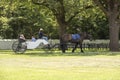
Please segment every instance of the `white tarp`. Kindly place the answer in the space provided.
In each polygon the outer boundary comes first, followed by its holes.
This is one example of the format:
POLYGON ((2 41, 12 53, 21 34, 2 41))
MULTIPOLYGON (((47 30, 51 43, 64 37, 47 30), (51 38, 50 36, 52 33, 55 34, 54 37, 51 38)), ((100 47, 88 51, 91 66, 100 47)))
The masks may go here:
POLYGON ((39 39, 34 42, 30 41, 25 42, 27 43, 27 49, 34 49, 38 47, 39 47, 40 44, 46 45, 49 44, 46 40, 42 39, 39 39))

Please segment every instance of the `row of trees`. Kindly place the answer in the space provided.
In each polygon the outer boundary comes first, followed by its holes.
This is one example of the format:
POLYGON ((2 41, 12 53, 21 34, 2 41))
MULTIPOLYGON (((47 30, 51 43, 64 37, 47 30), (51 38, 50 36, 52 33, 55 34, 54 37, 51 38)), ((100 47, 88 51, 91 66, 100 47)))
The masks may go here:
POLYGON ((54 1, 50 0, 46 1, 48 3, 46 3, 41 0, 37 4, 37 0, 35 1, 23 0, 25 1, 17 0, 2 0, 0 3, 0 27, 0 36, 3 38, 12 38, 10 39, 17 38, 17 37, 19 33, 24 33, 28 39, 29 37, 30 39, 31 35, 36 35, 37 38, 37 34, 40 27, 44 28, 46 34, 47 34, 53 38, 59 38, 59 33, 64 33, 62 32, 57 32, 66 30, 67 32, 72 33, 76 33, 77 28, 81 28, 81 31, 85 30, 85 29, 93 35, 94 35, 94 38, 107 39, 109 35, 108 34, 108 29, 107 22, 106 18, 99 8, 95 7, 95 5, 89 0, 90 1, 81 0, 83 1, 77 0, 71 0, 69 1, 65 0, 64 2, 61 0, 63 3, 64 4, 59 4, 59 0, 57 1, 57 2, 53 0, 54 1), (61 7, 64 6, 64 9, 66 9, 62 11, 62 7, 61 10, 59 7, 61 7), (66 26, 65 30, 64 28, 64 26, 66 26), (62 28, 61 27, 60 27, 58 26, 62 26, 62 28), (61 28, 61 30, 59 30, 60 28, 61 28))
MULTIPOLYGON (((31 38, 31 35, 37 35, 40 27, 43 27, 46 33, 49 34, 55 34, 57 33, 56 26, 56 22, 57 21, 53 20, 54 18, 55 17, 50 15, 52 15, 50 11, 49 11, 44 8, 37 6, 36 6, 30 1, 13 0, 2 0, 0 3, 0 34, 1 38, 13 39, 17 38, 19 33, 24 33, 26 37, 27 38, 31 38)), ((56 36, 58 35, 53 35, 56 36)))
POLYGON ((78 28, 79 29, 82 31, 85 31, 93 35, 94 38, 102 39, 106 39, 110 38, 110 50, 113 51, 118 51, 119 49, 118 40, 119 42, 119 34, 120 8, 120 1, 118 0, 1 0, 0 5, 0 36, 3 38, 17 38, 18 34, 20 33, 24 33, 27 38, 30 38, 32 34, 37 35, 38 31, 40 27, 44 28, 46 34, 47 33, 50 37, 54 38, 58 38, 66 32, 71 33, 76 33, 78 28))

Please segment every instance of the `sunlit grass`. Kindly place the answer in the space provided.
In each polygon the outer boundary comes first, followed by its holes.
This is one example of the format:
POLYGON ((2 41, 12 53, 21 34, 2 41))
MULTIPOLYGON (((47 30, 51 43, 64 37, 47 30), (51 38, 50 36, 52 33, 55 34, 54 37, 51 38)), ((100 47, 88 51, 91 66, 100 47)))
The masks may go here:
POLYGON ((48 52, 36 50, 29 50, 23 54, 16 54, 14 53, 10 50, 4 51, 4 50, 0 52, 0 80, 120 80, 119 73, 120 75, 120 52, 92 52, 86 51, 85 53, 81 53, 77 52, 76 53, 72 53, 68 51, 67 53, 61 53, 60 51, 56 52, 48 52))
POLYGON ((50 69, 34 68, 20 68, 12 69, 14 68, 5 69, 5 67, 2 71, 0 75, 0 80, 62 80, 60 79, 65 80, 82 80, 80 79, 85 80, 120 80, 119 73, 120 75, 120 68, 116 69, 118 68, 114 69, 106 68, 95 68, 83 67, 78 67, 80 68, 63 69, 50 69))

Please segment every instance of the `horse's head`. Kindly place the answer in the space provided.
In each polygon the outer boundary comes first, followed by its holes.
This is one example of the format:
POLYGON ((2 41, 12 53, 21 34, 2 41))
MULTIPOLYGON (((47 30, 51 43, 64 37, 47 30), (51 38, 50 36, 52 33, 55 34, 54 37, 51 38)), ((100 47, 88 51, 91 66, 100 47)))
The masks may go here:
POLYGON ((92 35, 86 32, 82 32, 80 33, 82 38, 85 39, 93 40, 92 39, 92 35))
POLYGON ((84 39, 89 39, 91 42, 92 38, 92 35, 86 32, 83 32, 82 34, 84 37, 84 39))

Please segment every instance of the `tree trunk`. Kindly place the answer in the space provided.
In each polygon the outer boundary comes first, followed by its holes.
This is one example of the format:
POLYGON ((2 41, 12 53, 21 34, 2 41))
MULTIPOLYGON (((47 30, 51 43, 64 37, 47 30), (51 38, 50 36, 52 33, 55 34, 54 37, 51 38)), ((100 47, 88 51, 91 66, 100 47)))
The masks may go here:
POLYGON ((58 32, 59 30, 59 37, 60 37, 64 34, 65 34, 67 26, 67 25, 64 19, 60 18, 57 18, 57 22, 59 26, 58 30, 59 28, 58 32))
POLYGON ((65 42, 63 41, 62 36, 62 35, 66 33, 66 31, 67 25, 65 21, 57 19, 57 21, 59 25, 59 31, 58 29, 59 33, 60 43, 60 47, 63 53, 65 53, 66 47, 67 46, 65 42))
POLYGON ((63 22, 62 24, 59 24, 59 34, 60 38, 64 33, 65 35, 66 30, 66 26, 63 22))
POLYGON ((66 32, 66 27, 68 26, 64 23, 60 23, 62 22, 58 23, 59 25, 59 31, 58 29, 59 33, 59 37, 61 38, 63 34, 67 33, 66 32))
POLYGON ((114 18, 114 15, 111 15, 109 18, 109 29, 110 33, 109 31, 110 38, 110 42, 109 45, 110 51, 119 51, 119 28, 118 24, 116 20, 116 18, 114 18))

